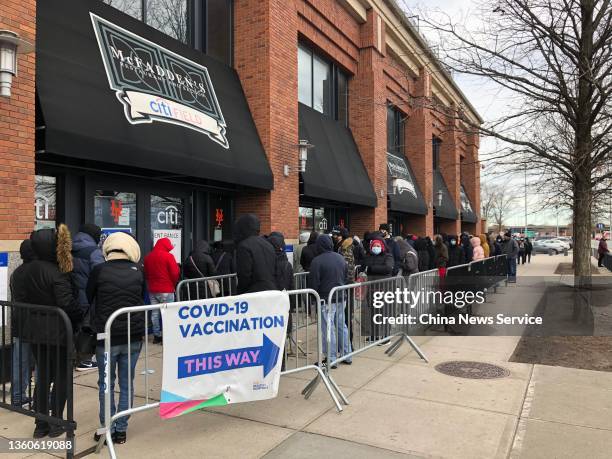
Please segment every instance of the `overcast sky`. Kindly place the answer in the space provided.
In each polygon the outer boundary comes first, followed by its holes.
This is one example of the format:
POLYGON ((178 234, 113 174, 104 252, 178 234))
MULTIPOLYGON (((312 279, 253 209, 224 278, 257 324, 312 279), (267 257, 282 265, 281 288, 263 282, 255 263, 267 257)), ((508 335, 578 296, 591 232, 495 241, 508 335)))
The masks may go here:
MULTIPOLYGON (((489 121, 496 120, 506 109, 506 101, 512 95, 484 78, 455 75, 455 80, 484 120, 489 121)), ((475 0, 396 0, 403 9, 409 11, 409 15, 417 15, 421 12, 440 10, 449 15, 455 23, 459 22, 469 26, 479 19, 475 11, 475 0)), ((556 224, 556 213, 552 211, 533 212, 539 198, 528 191, 528 224, 556 224)), ((518 226, 525 224, 524 195, 524 180, 522 174, 511 179, 512 183, 520 189, 521 197, 518 201, 514 210, 508 219, 507 224, 518 226)), ((492 138, 481 143, 481 157, 486 159, 487 153, 494 151, 496 143, 492 138)), ((492 170, 495 166, 494 162, 484 160, 485 168, 483 172, 483 179, 487 181, 487 170, 492 170)), ((435 41, 435 34, 421 24, 421 32, 432 41, 435 41)), ((564 224, 570 220, 571 214, 567 212, 560 212, 559 223, 564 224)))

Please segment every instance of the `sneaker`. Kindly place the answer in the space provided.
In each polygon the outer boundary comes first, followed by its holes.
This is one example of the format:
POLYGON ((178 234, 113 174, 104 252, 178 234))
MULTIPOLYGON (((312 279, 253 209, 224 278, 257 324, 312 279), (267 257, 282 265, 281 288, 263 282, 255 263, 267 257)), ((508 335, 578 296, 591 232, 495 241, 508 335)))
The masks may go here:
POLYGON ((113 440, 113 443, 118 444, 122 444, 126 443, 127 439, 127 432, 123 432, 115 431, 112 436, 113 440))
POLYGON ((21 399, 16 399, 11 401, 11 405, 15 407, 23 407, 24 405, 28 405, 33 402, 32 398, 25 396, 27 397, 25 397, 21 399))
POLYGON ((348 365, 352 365, 352 361, 346 360, 344 360, 340 362, 341 364, 348 365))
POLYGON ((48 424, 37 424, 33 433, 33 438, 36 439, 42 438, 48 435, 50 430, 50 428, 48 424))
POLYGON ((85 371, 96 370, 98 367, 97 362, 89 360, 85 360, 81 362, 76 366, 76 370, 79 371, 85 371))
POLYGON ((160 336, 154 336, 153 340, 153 344, 163 344, 163 338, 160 336))
MULTIPOLYGON (((327 365, 327 360, 325 357, 322 361, 322 367, 326 367, 327 365)), ((335 364, 330 367, 333 369, 337 369, 337 365, 335 364)))
MULTIPOLYGON (((99 443, 100 439, 105 436, 103 434, 99 434, 96 432, 95 431, 93 438, 95 443, 99 443)), ((106 444, 106 440, 104 440, 104 444, 106 444)))

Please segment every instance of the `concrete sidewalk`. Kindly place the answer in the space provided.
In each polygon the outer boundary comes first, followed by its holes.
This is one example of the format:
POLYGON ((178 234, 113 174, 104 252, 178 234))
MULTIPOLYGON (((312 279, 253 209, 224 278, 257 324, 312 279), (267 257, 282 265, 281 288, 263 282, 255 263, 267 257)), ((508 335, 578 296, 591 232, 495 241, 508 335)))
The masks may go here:
MULTIPOLYGON (((464 458, 609 458, 612 452, 612 374, 599 372, 507 362, 520 338, 500 336, 429 336, 415 338, 430 360, 426 363, 404 344, 392 358, 384 354, 385 347, 377 347, 355 358, 352 366, 342 365, 331 373, 350 399, 343 413, 337 413, 321 385, 309 400, 304 400, 300 392, 312 375, 305 373, 281 378, 279 398, 262 402, 236 405, 198 412, 163 422, 155 410, 132 415, 126 444, 115 447, 120 458, 216 457, 231 458, 375 458, 424 457, 464 458), (498 379, 466 379, 448 376, 436 371, 435 365, 450 360, 466 360, 496 364, 509 370, 509 376, 498 379)), ((76 377, 77 451, 93 446, 92 436, 97 424, 98 404, 97 375, 90 373, 76 377)), ((537 255, 530 265, 519 267, 519 283, 501 289, 493 298, 496 303, 512 305, 518 297, 537 303, 540 290, 530 288, 528 276, 552 275, 557 263, 569 258, 537 255)), ((31 419, 0 410, 0 435, 7 438, 31 436, 33 424, 31 419)), ((161 347, 150 363, 157 382, 161 376, 161 347)), ((141 360, 137 377, 137 395, 141 404, 144 393, 141 360)), ((150 397, 159 397, 159 382, 150 387, 150 397)), ((51 456, 38 454, 28 457, 39 458, 51 456)))

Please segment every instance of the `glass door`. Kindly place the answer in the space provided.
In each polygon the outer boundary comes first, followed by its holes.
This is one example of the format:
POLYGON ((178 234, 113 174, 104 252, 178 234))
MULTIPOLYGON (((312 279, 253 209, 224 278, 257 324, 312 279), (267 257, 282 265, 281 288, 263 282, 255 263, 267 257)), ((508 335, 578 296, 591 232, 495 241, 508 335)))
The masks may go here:
POLYGON ((168 238, 174 247, 171 252, 175 258, 176 262, 180 264, 185 257, 184 250, 184 200, 180 197, 165 195, 150 194, 150 224, 152 245, 154 246, 159 239, 168 238))

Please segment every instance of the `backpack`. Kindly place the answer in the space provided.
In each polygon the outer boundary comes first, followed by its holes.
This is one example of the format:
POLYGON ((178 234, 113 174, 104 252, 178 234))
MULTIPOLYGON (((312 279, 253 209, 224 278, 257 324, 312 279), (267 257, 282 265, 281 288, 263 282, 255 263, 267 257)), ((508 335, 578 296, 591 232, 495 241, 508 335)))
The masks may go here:
POLYGON ((401 262, 401 267, 403 274, 410 274, 415 273, 419 271, 419 267, 418 258, 417 254, 410 250, 407 250, 401 262))

